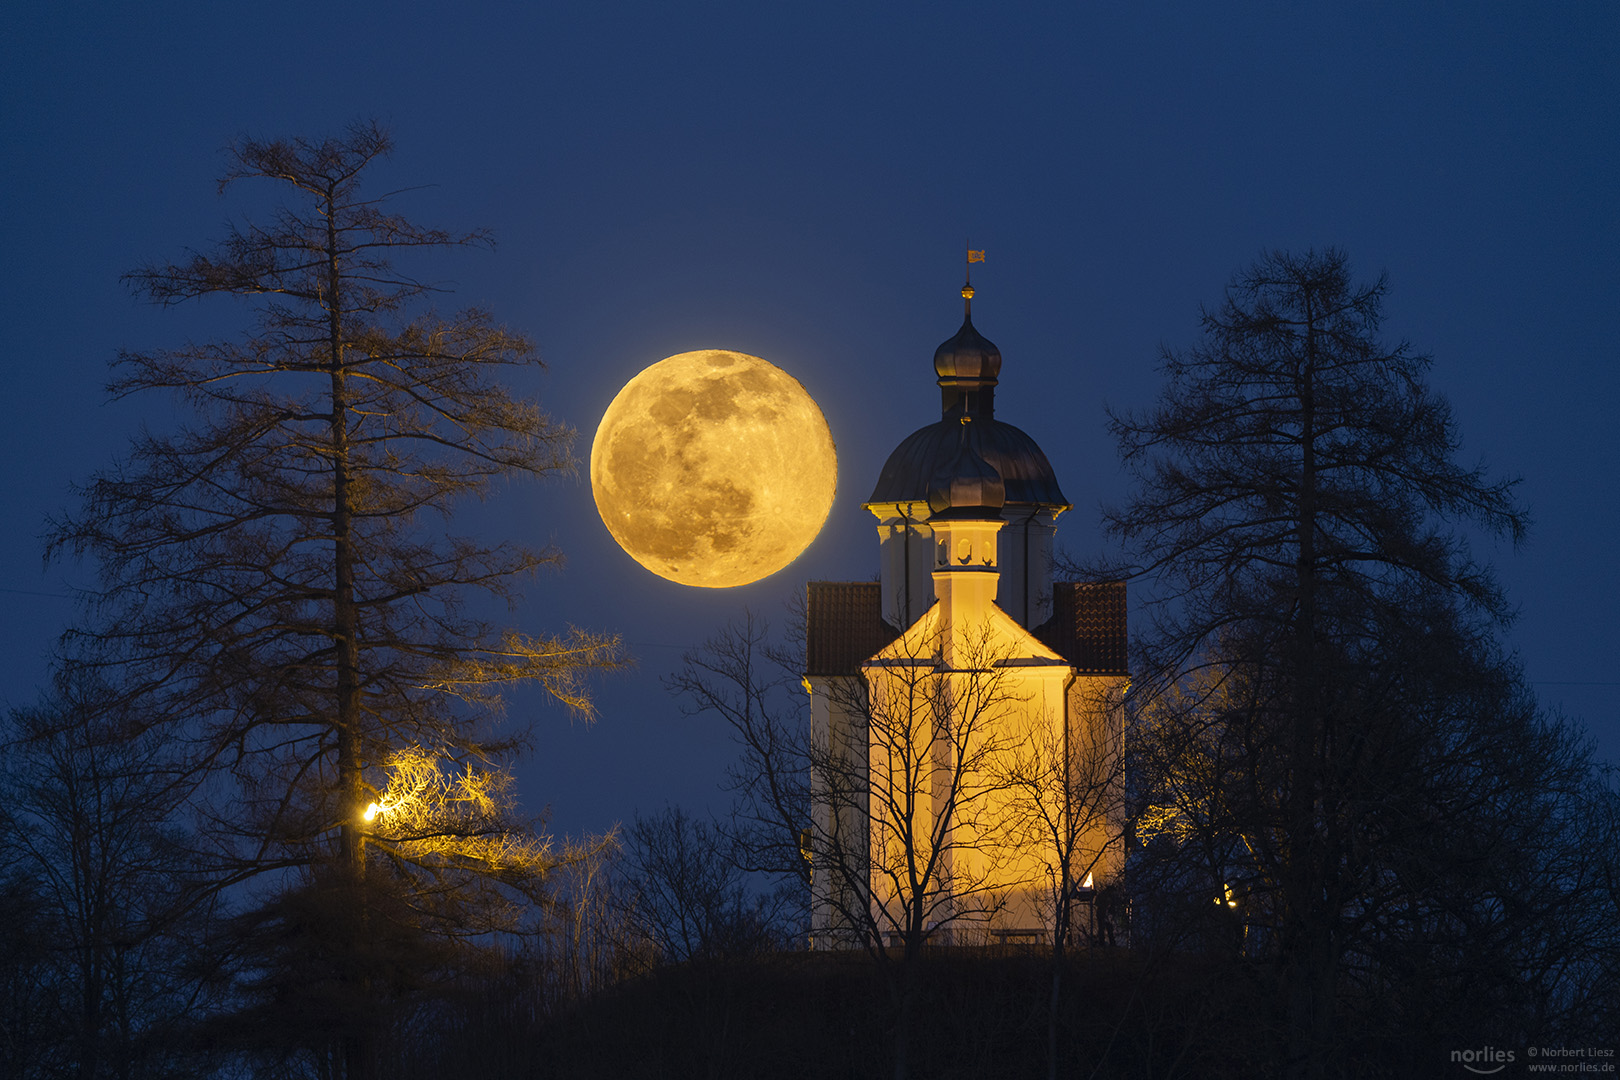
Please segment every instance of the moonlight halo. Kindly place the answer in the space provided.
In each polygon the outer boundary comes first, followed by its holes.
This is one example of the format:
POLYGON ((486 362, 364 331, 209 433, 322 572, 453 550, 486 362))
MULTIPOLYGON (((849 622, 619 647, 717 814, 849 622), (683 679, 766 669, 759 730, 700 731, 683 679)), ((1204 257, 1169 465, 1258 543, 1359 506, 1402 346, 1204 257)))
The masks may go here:
POLYGON ((657 575, 686 585, 719 588, 749 584, 784 568, 815 539, 830 510, 836 486, 836 454, 830 431, 818 406, 795 378, 761 358, 731 351, 703 350, 674 355, 639 372, 612 400, 598 428, 591 450, 590 475, 595 504, 611 535, 632 558, 657 575))

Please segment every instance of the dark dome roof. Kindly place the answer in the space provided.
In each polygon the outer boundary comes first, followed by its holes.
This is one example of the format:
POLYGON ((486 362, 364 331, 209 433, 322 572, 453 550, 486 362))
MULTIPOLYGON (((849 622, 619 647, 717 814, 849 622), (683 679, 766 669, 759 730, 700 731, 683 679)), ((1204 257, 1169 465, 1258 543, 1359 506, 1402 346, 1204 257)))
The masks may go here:
POLYGON ((887 459, 868 503, 926 502, 937 484, 936 478, 955 464, 965 445, 999 475, 1003 482, 1005 504, 1031 504, 1067 508, 1071 505, 1062 493, 1048 459, 1031 437, 1013 425, 991 419, 979 419, 963 426, 957 418, 947 418, 918 430, 903 441, 887 459))

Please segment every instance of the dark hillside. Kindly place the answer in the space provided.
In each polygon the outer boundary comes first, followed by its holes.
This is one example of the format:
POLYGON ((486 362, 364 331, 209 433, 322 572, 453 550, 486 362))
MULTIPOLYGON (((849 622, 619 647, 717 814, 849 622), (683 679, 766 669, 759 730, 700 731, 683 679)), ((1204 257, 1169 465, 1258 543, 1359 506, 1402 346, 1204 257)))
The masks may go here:
MULTIPOLYGON (((539 994, 523 990, 516 975, 467 997, 438 1019, 439 1030, 387 1070, 396 1078, 557 1078, 561 1080, 684 1078, 867 1078, 891 1074, 888 990, 864 955, 777 954, 760 958, 668 966, 548 1016, 539 994)), ((1266 1012, 1257 982, 1232 960, 1178 957, 1169 965, 1121 949, 1093 952, 1071 961, 1066 975, 1059 1075, 1085 1077, 1256 1076, 1252 1050, 1264 1036, 1266 1012)), ((1044 1077, 1049 960, 1042 955, 943 949, 925 959, 925 998, 915 1045, 914 1075, 926 1077, 1044 1077)))

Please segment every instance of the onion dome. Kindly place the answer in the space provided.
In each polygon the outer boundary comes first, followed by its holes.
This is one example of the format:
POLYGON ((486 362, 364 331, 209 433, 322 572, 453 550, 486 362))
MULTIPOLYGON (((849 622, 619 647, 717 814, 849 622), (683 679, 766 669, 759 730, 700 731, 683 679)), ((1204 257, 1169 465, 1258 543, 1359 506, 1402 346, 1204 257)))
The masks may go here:
POLYGON ((958 333, 936 348, 934 360, 935 370, 940 379, 972 380, 994 384, 1002 363, 1002 358, 997 346, 981 335, 973 325, 969 313, 958 333))
POLYGON ((956 454, 934 474, 928 492, 928 501, 933 517, 998 518, 1006 501, 1005 485, 999 472, 972 448, 967 431, 971 424, 965 416, 959 425, 962 429, 956 454))
POLYGON ((971 416, 977 419, 993 419, 993 395, 1002 361, 999 349, 980 334, 971 322, 971 285, 962 289, 964 301, 964 321, 957 334, 940 345, 935 351, 934 366, 942 392, 942 411, 945 416, 971 416))
POLYGON ((1049 460, 1032 438, 1017 427, 994 419, 993 391, 1001 365, 1000 351, 972 327, 970 314, 971 288, 964 288, 965 314, 962 329, 935 352, 935 368, 942 391, 942 419, 911 434, 888 456, 868 504, 931 502, 937 476, 948 473, 964 450, 995 472, 1002 484, 1004 505, 1039 506, 1062 511, 1072 506, 1061 492, 1049 460))

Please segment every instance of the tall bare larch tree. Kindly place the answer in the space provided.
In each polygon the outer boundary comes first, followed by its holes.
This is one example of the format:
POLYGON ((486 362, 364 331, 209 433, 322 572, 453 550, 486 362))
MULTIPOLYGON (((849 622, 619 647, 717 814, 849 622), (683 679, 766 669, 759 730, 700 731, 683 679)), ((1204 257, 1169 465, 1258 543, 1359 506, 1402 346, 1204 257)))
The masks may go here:
MULTIPOLYGON (((484 596, 511 603, 517 582, 558 559, 558 553, 452 535, 442 527, 459 501, 484 496, 497 478, 555 475, 569 470, 572 432, 502 386, 503 373, 540 365, 532 344, 476 308, 442 316, 429 305, 435 286, 395 265, 396 258, 491 244, 488 235, 424 228, 391 211, 392 197, 364 185, 391 140, 376 124, 360 124, 326 140, 241 140, 231 145, 221 191, 247 182, 271 189, 281 200, 258 221, 234 226, 213 250, 139 268, 126 277, 135 292, 163 306, 218 296, 245 301, 253 311, 252 329, 235 339, 118 356, 111 391, 117 398, 154 391, 173 394, 191 417, 171 433, 141 433, 123 459, 82 486, 80 508, 51 523, 50 552, 90 558, 101 576, 85 622, 66 639, 67 658, 117 689, 133 714, 164 728, 197 778, 218 853, 216 885, 287 867, 337 866, 350 879, 365 872, 367 840, 390 875, 523 884, 544 868, 543 846, 517 840, 523 826, 495 803, 441 798, 442 820, 416 806, 389 819, 389 768, 440 761, 484 777, 482 793, 498 792, 502 758, 522 741, 493 727, 505 685, 536 681, 577 713, 591 710, 581 676, 621 662, 616 638, 577 630, 558 638, 497 629, 474 613, 484 596)), ((350 1047, 350 1074, 365 1074, 364 1054, 350 1047)), ((456 893, 436 886, 422 898, 456 893)), ((428 782, 417 793, 448 792, 428 782)))

